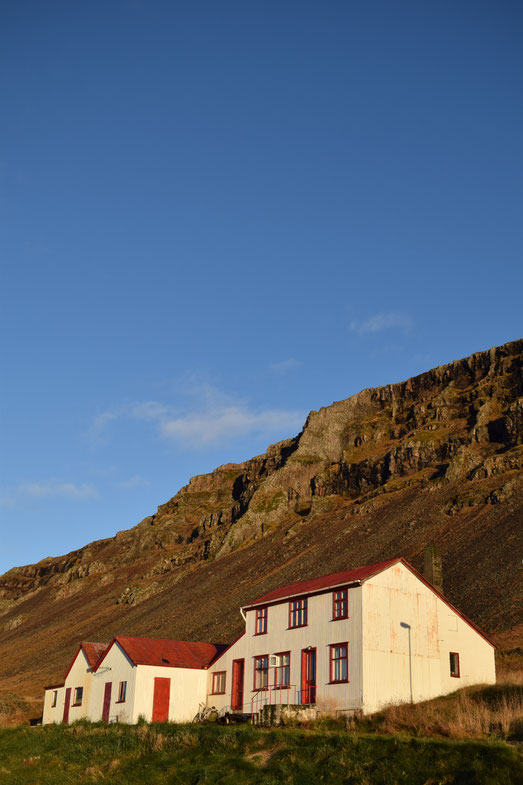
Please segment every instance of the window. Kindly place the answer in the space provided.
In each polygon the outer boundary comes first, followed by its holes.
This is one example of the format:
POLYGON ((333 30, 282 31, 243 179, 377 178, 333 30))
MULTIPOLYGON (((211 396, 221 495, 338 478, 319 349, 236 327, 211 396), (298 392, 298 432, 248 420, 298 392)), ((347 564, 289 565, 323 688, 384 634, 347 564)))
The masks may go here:
POLYGON ((348 618, 348 589, 342 589, 333 592, 333 620, 348 618))
POLYGON ((56 707, 57 703, 58 690, 54 690, 52 694, 51 707, 56 707))
POLYGON ((76 687, 74 691, 73 702, 73 706, 79 706, 82 704, 83 694, 83 687, 76 687))
POLYGON ((117 701, 118 703, 125 702, 126 698, 126 692, 127 682, 122 680, 119 684, 118 697, 117 701))
POLYGON ((293 601, 289 602, 289 628, 293 628, 305 626, 307 625, 307 598, 293 601))
POLYGON ((258 635, 267 633, 267 627, 268 607, 256 609, 255 626, 255 634, 258 635))
POLYGON ((215 672, 213 675, 212 694, 225 694, 226 672, 224 671, 222 672, 215 672))
POLYGON ((460 678, 460 670, 459 653, 451 652, 449 653, 450 659, 450 675, 453 677, 460 678))
POLYGON ((332 683, 348 681, 348 642, 330 645, 330 682, 332 683))
POLYGON ((276 687, 288 687, 290 684, 290 652, 285 652, 277 655, 277 663, 275 670, 275 676, 274 683, 276 687))
POLYGON ((266 655, 254 657, 254 690, 268 689, 269 673, 269 654, 266 655))

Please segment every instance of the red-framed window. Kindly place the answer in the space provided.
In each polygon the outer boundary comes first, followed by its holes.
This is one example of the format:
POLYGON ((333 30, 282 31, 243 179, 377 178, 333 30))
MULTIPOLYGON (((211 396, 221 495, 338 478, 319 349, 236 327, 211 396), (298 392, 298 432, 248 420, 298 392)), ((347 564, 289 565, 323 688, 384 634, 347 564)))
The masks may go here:
POLYGON ((77 687, 74 689, 73 700, 73 706, 80 706, 82 705, 83 695, 83 687, 77 687))
POLYGON ((330 682, 333 683, 348 682, 348 642, 330 645, 330 682))
POLYGON ((212 694, 224 694, 226 690, 226 671, 213 673, 212 694))
POLYGON ((335 620, 348 618, 348 588, 337 590, 333 591, 333 604, 332 619, 335 620))
POLYGON ((290 652, 282 652, 275 655, 277 658, 277 664, 275 668, 274 686, 282 688, 290 686, 290 652))
POLYGON ((450 668, 450 677, 460 678, 460 664, 459 653, 453 652, 449 652, 450 668))
POLYGON ((126 697, 127 681, 120 681, 119 684, 118 694, 118 698, 116 702, 121 703, 125 702, 126 701, 126 697))
POLYGON ((254 657, 254 690, 259 690, 268 689, 269 683, 269 654, 254 657))
POLYGON ((293 628, 307 626, 308 622, 307 618, 308 612, 308 605, 307 598, 302 598, 302 599, 291 601, 289 603, 289 628, 293 628))
POLYGON ((267 633, 268 607, 262 608, 257 608, 255 612, 255 635, 258 635, 267 633))

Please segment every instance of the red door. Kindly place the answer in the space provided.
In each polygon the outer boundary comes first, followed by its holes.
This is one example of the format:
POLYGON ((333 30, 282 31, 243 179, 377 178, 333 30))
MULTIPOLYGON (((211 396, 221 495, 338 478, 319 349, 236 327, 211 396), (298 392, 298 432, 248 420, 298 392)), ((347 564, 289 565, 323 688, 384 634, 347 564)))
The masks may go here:
POLYGON ((154 692, 153 701, 152 722, 163 722, 168 721, 169 715, 170 685, 170 678, 155 677, 154 682, 154 692))
POLYGON ((112 683, 108 682, 105 684, 104 699, 103 706, 102 721, 109 722, 110 707, 111 701, 111 697, 112 683))
POLYGON ((63 714, 63 723, 67 724, 69 720, 69 712, 71 693, 71 688, 67 688, 65 694, 65 700, 63 714))
POLYGON ((305 705, 315 703, 316 701, 316 648, 309 648, 302 650, 301 669, 301 703, 305 705))
POLYGON ((243 709, 244 670, 244 659, 233 660, 232 681, 231 709, 239 711, 243 709))

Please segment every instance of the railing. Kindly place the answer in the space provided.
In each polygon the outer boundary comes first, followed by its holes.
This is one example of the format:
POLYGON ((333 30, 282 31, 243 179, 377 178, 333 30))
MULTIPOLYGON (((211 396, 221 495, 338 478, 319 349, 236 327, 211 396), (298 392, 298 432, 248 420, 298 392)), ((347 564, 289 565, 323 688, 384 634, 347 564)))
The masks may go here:
POLYGON ((288 685, 283 687, 277 686, 269 686, 257 691, 251 700, 251 713, 256 715, 265 705, 287 705, 299 703, 299 692, 295 685, 288 685))

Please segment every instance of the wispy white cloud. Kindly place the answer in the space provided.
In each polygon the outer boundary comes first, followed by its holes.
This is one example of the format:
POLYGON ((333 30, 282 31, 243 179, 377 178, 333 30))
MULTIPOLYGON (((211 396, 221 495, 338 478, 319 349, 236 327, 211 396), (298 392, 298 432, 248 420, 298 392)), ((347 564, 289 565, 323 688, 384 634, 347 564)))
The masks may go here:
POLYGON ((14 497, 10 495, 6 494, 0 494, 0 507, 11 507, 15 506, 16 501, 14 497))
POLYGON ((120 417, 121 413, 119 409, 110 409, 97 414, 93 419, 90 426, 88 435, 90 440, 94 442, 99 441, 110 422, 114 421, 120 417))
POLYGON ((139 475, 135 475, 125 480, 118 482, 117 485, 118 488, 126 490, 130 490, 142 487, 149 485, 149 481, 139 475))
POLYGON ((292 370, 302 366, 303 362, 299 361, 294 358, 291 358, 272 364, 269 366, 271 370, 277 373, 285 373, 292 370))
POLYGON ((349 326, 350 329, 360 334, 371 334, 393 329, 401 329, 407 332, 412 326, 412 319, 408 314, 398 311, 392 311, 377 313, 364 320, 352 320, 349 326))
POLYGON ((19 491, 24 495, 35 497, 50 497, 54 496, 65 497, 73 499, 84 499, 97 498, 99 494, 96 488, 92 485, 88 483, 78 484, 53 480, 48 480, 34 483, 27 483, 23 484, 19 487, 19 491))
POLYGON ((147 401, 145 402, 131 404, 129 408, 129 413, 132 418, 143 420, 149 420, 154 421, 163 419, 171 414, 174 408, 155 401, 147 401))
POLYGON ((112 420, 120 418, 150 422, 154 424, 158 436, 173 442, 182 442, 188 446, 199 447, 217 444, 254 433, 265 435, 269 438, 273 435, 287 432, 291 434, 302 427, 306 413, 294 410, 272 409, 254 409, 246 403, 210 384, 193 378, 185 378, 179 388, 180 404, 176 406, 157 401, 134 402, 125 404, 97 415, 92 425, 99 437, 112 420))
POLYGON ((251 433, 270 434, 287 430, 291 434, 302 426, 304 417, 302 413, 282 410, 268 410, 255 412, 242 405, 215 408, 161 422, 161 434, 170 439, 190 443, 200 446, 215 444, 222 441, 245 436, 251 433))

